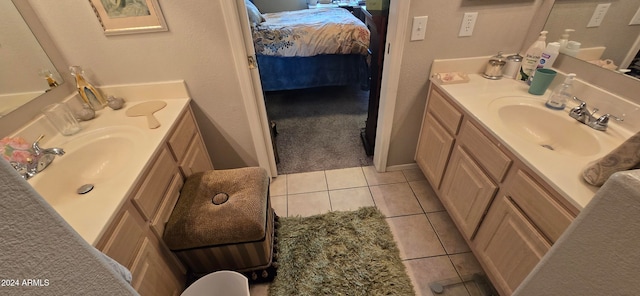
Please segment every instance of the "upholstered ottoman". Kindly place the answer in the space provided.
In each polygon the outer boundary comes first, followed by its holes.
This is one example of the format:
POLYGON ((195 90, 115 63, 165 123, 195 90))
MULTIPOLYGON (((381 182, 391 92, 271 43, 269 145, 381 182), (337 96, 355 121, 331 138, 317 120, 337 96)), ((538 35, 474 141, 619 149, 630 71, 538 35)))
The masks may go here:
POLYGON ((272 279, 275 273, 275 268, 272 263, 274 246, 274 221, 275 215, 271 207, 269 195, 269 177, 264 169, 255 167, 247 168, 208 171, 195 174, 187 179, 181 191, 180 196, 165 228, 164 239, 167 245, 187 267, 191 273, 197 276, 221 270, 232 270, 245 273, 251 279, 263 278, 272 279))

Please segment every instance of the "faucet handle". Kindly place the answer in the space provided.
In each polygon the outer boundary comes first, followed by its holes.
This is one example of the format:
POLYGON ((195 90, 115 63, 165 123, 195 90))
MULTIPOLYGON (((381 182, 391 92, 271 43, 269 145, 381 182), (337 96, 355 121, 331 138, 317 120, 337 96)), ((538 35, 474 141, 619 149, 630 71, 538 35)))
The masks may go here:
POLYGON ((580 103, 581 107, 583 104, 586 108, 586 102, 582 100, 575 96, 573 96, 572 99, 580 103))
POLYGON ((604 131, 608 126, 609 118, 613 118, 617 121, 623 121, 624 119, 608 113, 606 114, 601 116, 592 123, 591 125, 594 129, 604 131))
POLYGON ((607 124, 609 120, 609 118, 613 118, 617 121, 624 121, 624 119, 614 115, 607 113, 607 114, 600 116, 596 121, 596 122, 604 124, 607 124))
POLYGON ((45 136, 46 135, 42 134, 37 138, 37 140, 33 142, 32 147, 33 150, 35 155, 37 156, 40 155, 42 150, 40 146, 39 147, 39 143, 45 136))

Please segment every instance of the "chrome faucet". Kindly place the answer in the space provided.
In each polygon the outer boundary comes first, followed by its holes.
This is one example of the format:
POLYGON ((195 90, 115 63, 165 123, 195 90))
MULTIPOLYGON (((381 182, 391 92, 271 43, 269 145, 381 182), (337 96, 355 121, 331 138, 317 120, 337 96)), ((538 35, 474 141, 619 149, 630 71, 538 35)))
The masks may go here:
POLYGON ((581 104, 571 109, 569 113, 569 116, 586 125, 594 129, 601 131, 605 131, 608 126, 609 119, 613 118, 618 121, 623 121, 623 119, 616 116, 608 113, 597 118, 593 115, 600 109, 594 108, 592 112, 588 110, 586 102, 585 102, 575 97, 572 98, 581 104))
POLYGON ((44 149, 39 146, 39 143, 45 135, 41 135, 32 145, 33 154, 33 158, 26 163, 22 163, 14 161, 10 162, 10 163, 14 168, 21 176, 23 178, 27 180, 43 170, 51 164, 55 158, 56 155, 61 156, 65 154, 65 151, 61 148, 44 148, 44 149))

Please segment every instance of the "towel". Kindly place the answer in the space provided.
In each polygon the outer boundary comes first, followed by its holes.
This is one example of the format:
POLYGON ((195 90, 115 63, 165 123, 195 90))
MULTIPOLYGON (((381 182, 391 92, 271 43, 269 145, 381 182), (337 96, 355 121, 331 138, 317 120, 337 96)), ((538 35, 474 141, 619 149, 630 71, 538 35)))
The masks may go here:
POLYGON ((597 186, 602 186, 604 183, 612 174, 616 172, 630 169, 640 163, 640 132, 638 132, 608 154, 600 159, 589 164, 583 172, 583 177, 589 184, 597 186))
POLYGON ((131 284, 132 279, 132 275, 130 271, 125 267, 107 255, 103 253, 96 249, 94 250, 98 251, 96 253, 100 254, 114 271, 124 279, 127 283, 131 284))

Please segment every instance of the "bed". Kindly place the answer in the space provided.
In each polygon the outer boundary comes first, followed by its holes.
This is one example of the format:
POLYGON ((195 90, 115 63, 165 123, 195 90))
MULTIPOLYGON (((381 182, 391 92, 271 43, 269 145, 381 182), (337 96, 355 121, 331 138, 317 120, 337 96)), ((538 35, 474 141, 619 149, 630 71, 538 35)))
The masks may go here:
POLYGON ((289 90, 324 86, 358 84, 363 88, 367 88, 369 76, 367 62, 370 34, 366 26, 346 9, 340 8, 321 8, 260 14, 255 7, 253 17, 249 2, 247 6, 252 27, 252 32, 263 91, 289 90))

